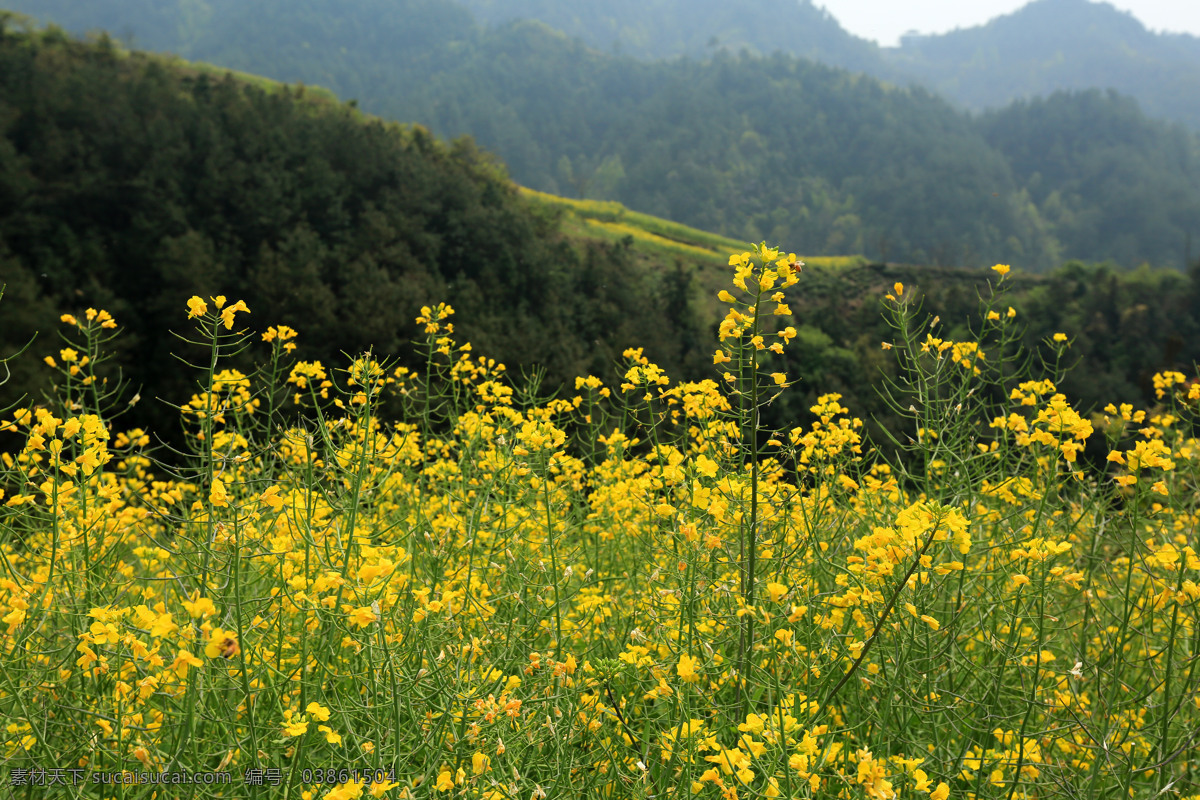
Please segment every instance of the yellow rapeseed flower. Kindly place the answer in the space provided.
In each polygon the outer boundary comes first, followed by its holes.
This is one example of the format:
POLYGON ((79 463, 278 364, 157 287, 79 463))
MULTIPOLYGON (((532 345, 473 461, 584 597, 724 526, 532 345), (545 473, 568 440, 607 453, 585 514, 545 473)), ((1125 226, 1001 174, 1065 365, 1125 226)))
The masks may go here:
POLYGON ((677 665, 677 673, 682 680, 689 683, 695 683, 699 681, 700 677, 696 669, 696 661, 686 653, 680 655, 679 661, 677 665))
POLYGON ((359 626, 360 629, 374 622, 377 618, 375 613, 371 607, 367 606, 363 606, 352 610, 349 615, 352 622, 359 626))
POLYGON ((183 605, 192 618, 206 617, 215 614, 217 610, 211 599, 207 597, 199 597, 198 589, 189 600, 184 600, 183 605))
POLYGON ((302 719, 286 723, 283 727, 283 732, 286 737, 295 737, 303 735, 307 732, 309 724, 307 720, 302 719))
POLYGON ((220 477, 214 477, 210 493, 210 501, 214 507, 229 507, 229 496, 223 481, 220 477))
POLYGON ((325 797, 325 800, 355 800, 363 796, 363 791, 366 785, 364 781, 352 780, 348 782, 337 786, 325 797))
POLYGON ((703 476, 712 478, 716 476, 719 467, 715 461, 704 455, 700 455, 695 458, 693 462, 698 472, 703 476))
POLYGON ((221 320, 227 330, 231 330, 234 323, 234 314, 239 311, 250 313, 250 310, 243 301, 239 300, 234 304, 223 309, 221 313, 221 320))
POLYGON ((280 488, 276 485, 272 485, 259 496, 259 501, 270 507, 273 511, 277 512, 281 510, 284 504, 284 500, 279 494, 280 488))
POLYGON ((205 649, 206 657, 211 659, 219 657, 232 660, 241 650, 235 632, 227 631, 219 627, 213 629, 205 649))
POLYGON ((203 667, 203 662, 186 649, 181 649, 177 651, 177 656, 171 667, 176 673, 180 679, 186 679, 188 673, 189 667, 203 667))

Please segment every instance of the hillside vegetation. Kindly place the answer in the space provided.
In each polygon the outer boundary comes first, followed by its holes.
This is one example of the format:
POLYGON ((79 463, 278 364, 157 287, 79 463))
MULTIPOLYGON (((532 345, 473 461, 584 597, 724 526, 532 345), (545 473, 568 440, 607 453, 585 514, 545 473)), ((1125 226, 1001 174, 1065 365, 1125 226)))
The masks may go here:
MULTIPOLYGON (((300 329, 308 355, 328 359, 369 347, 395 349, 415 333, 414 309, 454 296, 473 342, 512 364, 541 363, 554 381, 605 368, 634 341, 660 349, 675 367, 688 358, 673 348, 680 330, 664 331, 655 318, 663 304, 686 310, 686 286, 673 285, 660 270, 636 268, 630 248, 621 242, 566 240, 558 230, 557 212, 523 198, 496 161, 467 140, 445 146, 424 129, 383 122, 302 88, 266 85, 116 48, 109 43, 79 44, 57 33, 31 34, 0 32, 0 284, 7 284, 0 321, 0 338, 9 353, 40 329, 39 353, 58 350, 52 334, 60 313, 106 307, 127 326, 118 360, 145 400, 136 413, 159 416, 166 411, 156 399, 188 394, 187 382, 173 370, 171 329, 183 294, 237 294, 263 319, 300 329)), ((38 370, 26 360, 5 390, 39 392, 38 370)))
MULTIPOLYGON (((627 347, 639 346, 670 374, 695 380, 711 374, 710 332, 726 309, 712 299, 723 282, 731 239, 637 212, 614 202, 561 198, 513 186, 498 163, 466 140, 445 146, 422 128, 385 123, 311 90, 216 73, 210 68, 118 49, 110 42, 79 44, 58 33, 27 34, 7 30, 0 41, 0 281, 8 286, 0 315, 0 342, 12 353, 40 330, 34 353, 53 356, 60 347, 52 336, 59 314, 104 306, 121 319, 126 332, 105 375, 116 382, 118 366, 143 399, 129 419, 161 424, 170 412, 157 398, 174 402, 191 392, 186 380, 168 368, 175 342, 161 333, 173 326, 182 292, 238 295, 263 322, 299 329, 301 354, 329 361, 367 347, 386 352, 419 332, 412 319, 420 307, 450 298, 461 313, 463 335, 518 372, 540 366, 548 391, 581 374, 606 374, 627 347)), ((1040 277, 1021 269, 1012 300, 1028 324, 1024 343, 1033 350, 1054 331, 1074 330, 1073 356, 1083 364, 1063 385, 1083 408, 1150 397, 1153 370, 1184 367, 1200 356, 1200 301, 1193 274, 1071 264, 1040 277)), ((878 298, 900 280, 946 319, 970 320, 985 271, 868 262, 863 256, 815 257, 800 251, 808 263, 799 278, 797 333, 804 346, 789 351, 786 367, 805 380, 765 413, 777 420, 802 418, 820 391, 836 390, 885 428, 896 422, 875 392, 887 328, 876 314, 878 298)), ((15 361, 5 397, 40 396, 50 373, 29 358, 15 361)))
POLYGON ((808 254, 862 253, 875 260, 981 267, 1000 260, 1043 271, 1068 258, 1183 267, 1200 211, 1200 138, 1145 117, 1122 98, 1105 94, 1067 95, 1012 111, 1026 118, 996 140, 996 125, 969 117, 925 90, 900 87, 781 54, 763 56, 714 51, 701 60, 647 62, 595 50, 541 23, 516 22, 485 30, 461 7, 444 0, 372 0, 347 7, 320 0, 291 4, 212 2, 198 15, 190 5, 156 4, 171 26, 141 25, 118 0, 102 0, 84 7, 45 5, 38 13, 80 30, 100 24, 116 32, 131 30, 142 44, 274 78, 326 86, 375 114, 423 124, 445 138, 467 133, 503 158, 517 181, 534 189, 579 198, 616 200, 633 209, 746 241, 783 241, 808 254), (1118 161, 1126 197, 1137 197, 1139 213, 1130 215, 1120 197, 1085 190, 1112 161, 1118 161), (1084 165, 1073 151, 1046 146, 1050 140, 1100 136, 1106 153, 1084 165), (1036 175, 1012 159, 1022 151, 1046 153, 1036 175), (1064 113, 1063 108, 1090 107, 1088 114, 1064 113), (1130 124, 1097 130, 1114 118, 1130 124))

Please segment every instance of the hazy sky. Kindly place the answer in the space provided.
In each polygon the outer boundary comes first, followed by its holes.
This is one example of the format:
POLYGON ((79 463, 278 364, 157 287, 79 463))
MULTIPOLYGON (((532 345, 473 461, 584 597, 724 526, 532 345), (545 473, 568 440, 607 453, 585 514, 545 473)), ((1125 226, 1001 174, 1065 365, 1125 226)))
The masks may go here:
MULTIPOLYGON (((815 5, 824 7, 850 32, 861 37, 874 40, 885 46, 896 46, 901 35, 911 30, 923 33, 942 33, 958 27, 968 27, 981 24, 997 16, 1010 13, 1025 5, 1028 0, 907 0, 901 3, 894 0, 813 0, 815 5)), ((1200 36, 1200 0, 1112 0, 1110 4, 1122 10, 1129 11, 1147 27, 1156 31, 1185 32, 1200 36)))

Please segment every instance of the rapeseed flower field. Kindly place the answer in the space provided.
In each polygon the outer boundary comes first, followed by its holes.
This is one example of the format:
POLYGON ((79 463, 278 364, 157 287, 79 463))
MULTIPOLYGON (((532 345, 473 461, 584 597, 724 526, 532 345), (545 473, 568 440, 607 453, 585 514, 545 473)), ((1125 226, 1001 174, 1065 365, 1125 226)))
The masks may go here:
POLYGON ((733 256, 712 380, 678 383, 634 349, 614 381, 586 375, 549 400, 455 337, 450 305, 422 309, 421 368, 408 370, 368 352, 337 366, 296 360, 297 331, 268 322, 252 333, 253 309, 222 297, 180 299, 181 365, 198 377, 195 396, 176 399, 188 450, 154 459, 151 434, 115 426, 129 398, 99 375, 119 322, 102 310, 62 316, 67 346, 45 358, 59 376, 55 401, 5 412, 0 583, 2 794, 7 797, 450 798, 1051 798, 1200 797, 1199 559, 1195 550, 1200 446, 1192 436, 1200 384, 1177 372, 1155 376, 1158 405, 1081 414, 1056 388, 1069 357, 1069 334, 1051 337, 1040 358, 1017 351, 1020 318, 1003 300, 1008 266, 998 265, 971 339, 951 340, 921 311, 918 293, 897 283, 882 299, 898 375, 879 387, 908 428, 874 445, 836 393, 820 396, 810 422, 782 431, 763 429, 760 411, 798 379, 779 366, 795 335, 786 294, 803 264, 765 244, 733 256), (263 356, 251 373, 228 365, 247 348, 263 356))

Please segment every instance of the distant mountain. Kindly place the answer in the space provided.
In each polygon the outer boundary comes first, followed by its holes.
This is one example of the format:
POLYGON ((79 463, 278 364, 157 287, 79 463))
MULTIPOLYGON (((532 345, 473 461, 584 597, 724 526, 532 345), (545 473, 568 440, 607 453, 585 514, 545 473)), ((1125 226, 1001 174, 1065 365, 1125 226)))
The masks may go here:
MULTIPOLYGON (((431 68, 447 51, 438 52, 437 44, 463 40, 476 21, 496 27, 521 19, 538 20, 598 50, 645 59, 710 57, 719 50, 769 55, 777 51, 868 74, 897 85, 919 83, 975 111, 1058 91, 1110 87, 1135 98, 1149 115, 1182 122, 1200 131, 1200 37, 1150 32, 1131 15, 1106 3, 1087 0, 1035 0, 1016 12, 982 25, 938 35, 909 35, 896 48, 884 48, 848 33, 828 11, 807 0, 556 0, 366 0, 329 7, 319 0, 296 0, 269 13, 287 13, 270 50, 276 64, 285 50, 293 72, 308 72, 304 61, 327 44, 336 46, 365 84, 386 78, 364 54, 376 52, 381 41, 390 41, 394 52, 416 48, 431 68)), ((245 42, 246 33, 264 34, 253 22, 265 12, 260 3, 231 0, 88 0, 7 0, 6 6, 78 33, 100 28, 134 46, 174 52, 224 65, 252 61, 262 42, 245 42)), ((366 94, 339 77, 339 90, 354 96, 366 94)), ((244 70, 268 73, 255 63, 243 63, 244 70)), ((332 84, 335 75, 315 78, 332 84)))
POLYGON ((898 48, 881 48, 844 30, 834 17, 808 0, 606 0, 459 0, 483 21, 495 25, 518 19, 536 19, 606 52, 618 52, 642 58, 707 57, 721 47, 735 53, 744 48, 763 55, 779 51, 874 76, 899 85, 917 82, 974 111, 999 107, 1013 101, 1065 90, 1112 89, 1134 97, 1149 115, 1182 122, 1200 131, 1200 37, 1151 33, 1133 16, 1106 3, 1087 0, 1035 0, 1018 11, 979 26, 939 35, 906 36, 898 48))
POLYGON ((56 24, 76 35, 105 32, 132 48, 176 54, 185 58, 280 79, 326 86, 344 97, 361 97, 374 93, 387 94, 411 72, 434 73, 453 66, 452 43, 468 41, 479 28, 470 12, 451 0, 355 0, 352 4, 330 0, 289 0, 285 3, 268 0, 112 0, 0 0, 39 22, 56 24))
POLYGON ((743 49, 765 56, 778 51, 807 58, 832 66, 883 76, 893 73, 880 49, 873 43, 846 32, 829 12, 807 0, 745 0, 735 3, 728 0, 609 0, 599 3, 588 0, 458 0, 480 19, 494 26, 520 19, 536 19, 606 52, 614 52, 651 59, 684 55, 695 58, 710 56, 720 48, 736 53, 743 49))
POLYGON ((900 47, 882 51, 887 61, 896 70, 916 77, 921 83, 972 109, 996 108, 1014 100, 1068 90, 1112 88, 1136 98, 1142 109, 1152 116, 1178 120, 1200 130, 1200 38, 1184 34, 1150 33, 1138 20, 1108 4, 1077 0, 1036 0, 1016 12, 995 19, 984 25, 939 35, 904 37, 900 47))
MULTIPOLYGON (((1200 234, 1200 138, 1146 117, 1127 98, 1101 93, 1083 99, 1088 113, 1056 113, 1079 105, 1071 94, 1012 114, 1032 113, 1031 122, 1009 125, 1004 117, 974 119, 921 87, 906 88, 785 55, 719 50, 708 57, 649 61, 603 51, 533 20, 482 27, 463 6, 444 0, 292 0, 210 0, 203 8, 185 0, 157 0, 157 25, 144 29, 166 39, 142 44, 280 80, 325 86, 374 114, 427 125, 444 138, 468 134, 503 158, 515 180, 531 188, 581 198, 617 200, 634 209, 746 241, 766 239, 809 254, 863 253, 879 260, 948 265, 1012 264, 1043 270, 1068 257, 1181 266, 1200 234), (1114 138, 1103 126, 1117 121, 1137 134, 1114 138), (1141 197, 1136 215, 1123 212, 1122 197, 1141 197), (1105 164, 1122 176, 1120 191, 1104 178, 1105 164), (1044 156, 1032 169, 1021 159, 1030 152, 1044 156), (1046 141, 1074 143, 1047 151, 1046 141)), ((40 0, 79 30, 85 12, 118 31, 125 0, 40 0)), ((721 7, 708 0, 696 3, 697 17, 721 7)), ((786 0, 757 0, 760 4, 812 9, 786 0)), ((646 0, 647 8, 661 10, 674 0, 646 0)), ((817 12, 813 21, 840 30, 828 17, 817 12)), ((697 41, 685 25, 678 42, 697 41)), ((634 13, 616 0, 606 10, 634 13)))

